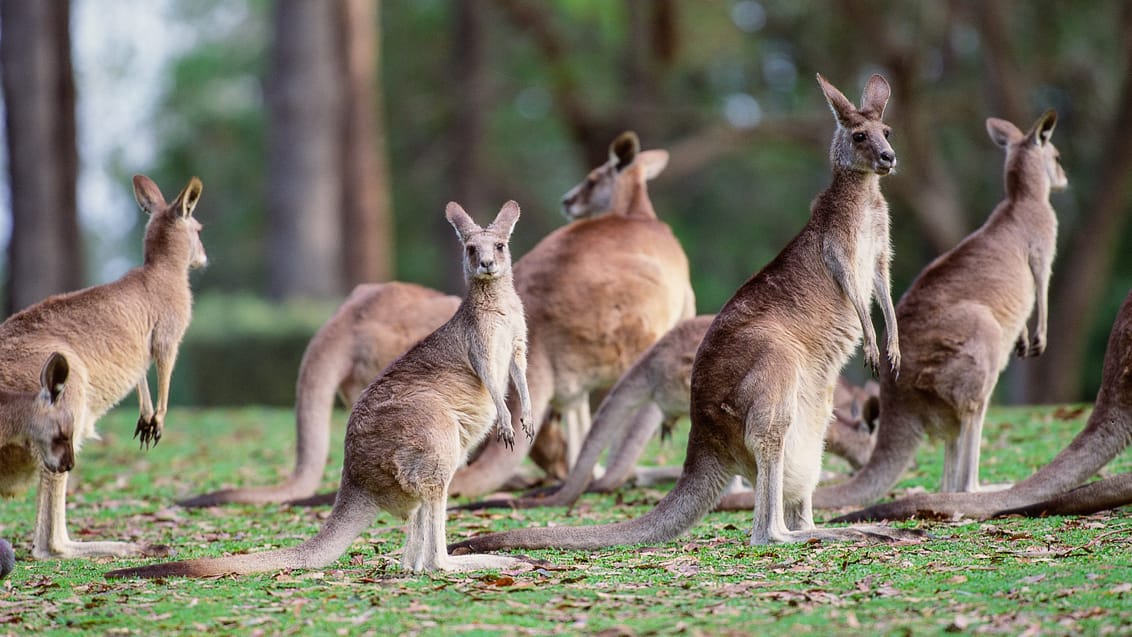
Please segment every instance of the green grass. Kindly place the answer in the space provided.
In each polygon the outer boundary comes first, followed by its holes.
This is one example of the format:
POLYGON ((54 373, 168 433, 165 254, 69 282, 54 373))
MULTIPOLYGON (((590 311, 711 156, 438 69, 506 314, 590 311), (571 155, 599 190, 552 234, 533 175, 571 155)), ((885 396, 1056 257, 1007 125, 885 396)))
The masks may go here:
MULTIPOLYGON (((1126 633, 1132 622, 1132 521, 1119 512, 1082 518, 1010 519, 979 523, 924 523, 934 538, 909 545, 823 544, 749 547, 749 513, 711 514, 679 540, 658 546, 594 551, 529 551, 542 564, 504 573, 410 575, 395 566, 403 535, 397 523, 384 514, 331 569, 205 580, 105 581, 104 571, 144 561, 107 559, 34 562, 29 559, 35 490, 25 496, 0 503, 0 535, 13 541, 20 561, 14 574, 0 585, 0 635, 51 634, 145 635, 270 634, 330 635, 611 633, 606 634, 762 633, 817 634, 929 634, 949 632, 1032 634, 1126 633)), ((291 468, 294 422, 289 410, 251 409, 172 411, 160 446, 144 453, 130 439, 137 413, 128 408, 111 414, 99 425, 105 440, 89 444, 80 455, 69 511, 71 536, 84 539, 126 539, 175 545, 181 559, 290 545, 315 533, 327 510, 244 506, 188 511, 173 506, 176 498, 223 486, 270 483, 291 468)), ((1088 411, 1060 408, 1003 408, 990 411, 984 444, 983 482, 1015 482, 1049 459, 1082 427, 1088 411)), ((451 514, 448 538, 538 523, 592 524, 642 515, 664 494, 662 489, 631 489, 616 497, 587 495, 567 518, 562 509, 451 514)), ((897 490, 937 487, 942 453, 928 445, 897 490)), ((334 486, 340 468, 343 413, 338 413, 326 488, 334 486)), ((1132 470, 1132 454, 1125 453, 1106 469, 1107 474, 1132 470)), ((651 452, 675 462, 683 449, 669 445, 651 452)))

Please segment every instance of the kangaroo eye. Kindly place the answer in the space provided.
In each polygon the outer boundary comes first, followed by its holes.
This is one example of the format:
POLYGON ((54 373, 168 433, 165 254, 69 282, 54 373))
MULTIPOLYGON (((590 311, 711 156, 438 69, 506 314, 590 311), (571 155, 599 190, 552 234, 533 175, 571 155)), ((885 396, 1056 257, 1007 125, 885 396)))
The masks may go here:
POLYGON ((476 253, 476 247, 474 246, 469 245, 468 247, 467 245, 467 253, 474 256, 476 253))
POLYGON ((502 243, 497 243, 494 248, 498 251, 503 251, 505 247, 506 246, 502 243))
POLYGON ((885 138, 887 139, 890 137, 891 131, 890 129, 885 129, 883 133, 885 138))
POLYGON ((852 138, 854 142, 863 142, 866 138, 866 134, 862 132, 858 132, 853 134, 852 138))

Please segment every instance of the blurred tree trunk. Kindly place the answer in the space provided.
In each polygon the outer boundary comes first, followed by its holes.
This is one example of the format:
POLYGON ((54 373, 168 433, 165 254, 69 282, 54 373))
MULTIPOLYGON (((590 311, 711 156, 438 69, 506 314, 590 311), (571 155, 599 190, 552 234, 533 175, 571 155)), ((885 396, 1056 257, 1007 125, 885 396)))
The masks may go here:
POLYGON ((71 60, 69 0, 1 0, 0 9, 0 58, 5 101, 12 216, 12 230, 9 252, 7 311, 14 312, 51 294, 80 288, 83 284, 81 243, 76 210, 77 155, 75 127, 75 91, 71 60))
POLYGON ((267 202, 270 220, 268 241, 269 293, 275 300, 295 297, 328 298, 345 293, 339 252, 342 236, 339 209, 342 203, 341 97, 342 93, 338 9, 335 3, 298 0, 279 0, 273 10, 274 35, 270 53, 270 68, 266 91, 268 133, 267 202))
MULTIPOLYGON (((454 92, 460 99, 454 103, 453 126, 450 136, 452 146, 451 169, 452 197, 477 219, 485 218, 488 213, 487 195, 483 185, 485 176, 482 155, 485 115, 489 105, 490 94, 484 64, 484 20, 481 7, 471 2, 458 2, 453 5, 452 58, 451 63, 454 92)), ((463 292, 464 286, 462 264, 459 259, 451 259, 445 263, 444 278, 447 290, 463 292)), ((439 245, 449 246, 453 240, 452 228, 442 216, 436 215, 433 227, 439 245)))
MULTIPOLYGON (((1132 192, 1132 64, 1132 6, 1126 4, 1122 9, 1122 84, 1114 115, 1106 128, 1103 151, 1100 156, 1098 176, 1082 207, 1088 214, 1067 242, 1068 246, 1054 266, 1049 314, 1048 350, 1029 365, 1030 375, 1028 402, 1066 402, 1093 398, 1081 395, 1087 337, 1096 317, 1096 309, 1113 276, 1113 265, 1132 207, 1128 202, 1132 192)), ((1074 175, 1068 175, 1072 185, 1074 175)))
POLYGON ((363 282, 385 281, 393 278, 394 249, 393 242, 393 220, 391 212, 380 72, 380 3, 374 0, 343 0, 339 6, 344 83, 342 142, 342 235, 344 279, 348 288, 363 282))

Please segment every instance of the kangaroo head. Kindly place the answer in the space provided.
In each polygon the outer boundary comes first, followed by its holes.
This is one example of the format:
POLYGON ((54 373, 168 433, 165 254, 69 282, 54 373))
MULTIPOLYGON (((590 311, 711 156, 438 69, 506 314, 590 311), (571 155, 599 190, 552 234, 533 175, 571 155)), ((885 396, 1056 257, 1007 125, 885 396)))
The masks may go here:
POLYGON ((1067 176, 1059 161, 1060 154, 1050 140, 1057 120, 1056 111, 1049 109, 1040 117, 1028 133, 1023 134, 1012 122, 995 118, 988 118, 985 123, 991 140, 1006 150, 1006 176, 1008 193, 1015 192, 1020 188, 1042 192, 1064 190, 1068 185, 1067 176), (1038 179, 1036 184, 1024 183, 1038 179))
POLYGON ((862 387, 840 384, 835 388, 834 415, 839 424, 858 430, 862 434, 871 435, 875 433, 879 423, 880 408, 879 399, 879 384, 871 380, 862 387))
POLYGON ((145 261, 176 255, 185 258, 187 267, 192 269, 201 268, 207 265, 207 257, 199 236, 202 226, 192 215, 201 195, 202 184, 198 177, 193 177, 172 203, 167 205, 159 188, 151 179, 143 175, 135 175, 133 179, 135 197, 140 207, 150 218, 147 224, 145 240, 145 261))
POLYGON ((639 139, 634 132, 628 131, 621 134, 611 143, 607 162, 590 171, 584 180, 565 194, 562 199, 564 215, 571 220, 597 216, 608 213, 625 215, 633 198, 634 190, 644 187, 644 183, 662 172, 668 161, 668 152, 663 150, 641 151, 639 139))
POLYGON ((33 399, 29 421, 31 432, 30 437, 41 458, 42 462, 49 471, 64 472, 71 470, 74 465, 74 450, 73 446, 74 424, 73 415, 66 403, 62 400, 69 372, 69 366, 66 358, 61 353, 52 353, 41 370, 40 390, 33 399))
POLYGON ((891 130, 881 119, 891 91, 888 82, 880 75, 874 73, 867 82, 862 96, 860 108, 855 107, 839 90, 818 74, 817 79, 837 122, 830 153, 831 161, 835 169, 886 175, 896 169, 896 155, 888 141, 891 130))
POLYGON ((489 280, 499 278, 509 274, 511 270, 511 255, 509 249, 509 240, 520 213, 519 205, 514 201, 508 201, 502 207, 494 221, 483 229, 473 221, 460 205, 455 202, 449 202, 446 209, 446 217, 454 228, 459 239, 464 247, 464 268, 466 280, 489 280))

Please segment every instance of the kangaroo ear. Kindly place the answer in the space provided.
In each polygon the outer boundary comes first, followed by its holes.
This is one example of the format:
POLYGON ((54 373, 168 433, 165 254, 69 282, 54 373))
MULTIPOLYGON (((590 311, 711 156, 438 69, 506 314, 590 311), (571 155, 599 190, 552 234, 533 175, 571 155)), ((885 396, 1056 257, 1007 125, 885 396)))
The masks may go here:
POLYGON ((878 397, 874 396, 869 396, 864 403, 861 409, 862 420, 867 426, 870 432, 874 432, 878 424, 880 415, 880 405, 878 397))
POLYGON ((667 165, 669 159, 669 155, 668 151, 660 149, 642 151, 638 156, 637 161, 642 164, 645 179, 650 180, 654 178, 662 172, 667 165))
POLYGON ((614 165, 616 172, 621 172, 634 162, 640 150, 640 144, 639 139, 635 132, 631 131, 626 131, 621 134, 612 142, 609 150, 610 156, 610 162, 614 165))
POLYGON ((846 122, 858 111, 849 100, 835 87, 831 84, 818 72, 816 77, 829 106, 835 117, 840 122, 846 122))
POLYGON ((69 373, 69 365, 66 358, 61 354, 55 351, 48 359, 41 372, 41 387, 48 392, 51 403, 55 404, 63 393, 69 373))
POLYGON ((1057 118, 1056 110, 1050 109, 1044 112, 1027 135, 1033 138, 1035 144, 1041 145, 1049 142, 1056 124, 1057 118))
POLYGON ((872 74, 867 82, 862 94, 861 105, 859 112, 867 117, 880 120, 891 94, 890 85, 884 77, 878 74, 872 74))
POLYGON ((520 215, 520 206, 513 200, 508 200, 502 207, 497 215, 496 219, 489 225, 489 229, 504 232, 509 239, 513 231, 516 223, 520 215))
POLYGON ((133 177, 133 183, 135 198, 142 211, 150 215, 154 213, 165 209, 166 203, 164 198, 160 190, 153 180, 146 176, 138 174, 133 177))
POLYGON ((1006 120, 991 117, 986 119, 986 127, 988 134, 993 142, 1000 147, 1005 148, 1011 143, 1021 139, 1023 135, 1019 129, 1012 123, 1006 120))
POLYGON ((194 176, 179 194, 174 202, 173 207, 178 210, 181 217, 187 218, 191 215, 199 200, 202 189, 202 184, 199 178, 194 176))
POLYGON ((467 237, 480 228, 457 202, 449 202, 446 207, 446 218, 456 231, 457 235, 461 242, 465 241, 467 237))

